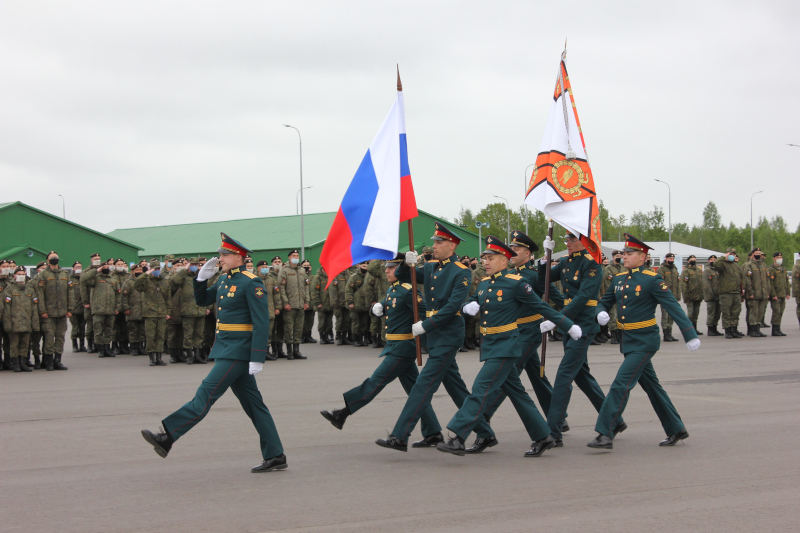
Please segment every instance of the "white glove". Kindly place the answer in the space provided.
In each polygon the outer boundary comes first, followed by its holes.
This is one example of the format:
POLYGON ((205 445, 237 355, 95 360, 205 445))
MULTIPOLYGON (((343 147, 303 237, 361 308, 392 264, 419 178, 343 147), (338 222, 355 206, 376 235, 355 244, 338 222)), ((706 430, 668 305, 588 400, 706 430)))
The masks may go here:
POLYGON ((480 309, 480 305, 475 301, 470 302, 463 306, 462 312, 470 316, 474 316, 478 313, 480 309))
POLYGON ((379 302, 373 305, 372 310, 373 314, 378 317, 382 316, 384 313, 384 309, 383 305, 379 302))
POLYGON ((700 348, 701 344, 701 342, 699 338, 695 338, 687 342, 686 345, 689 352, 693 352, 700 348))
POLYGON ((552 321, 546 320, 540 324, 540 330, 543 334, 555 329, 556 326, 552 321))
POLYGON ((205 263, 198 273, 197 278, 198 281, 205 281, 211 278, 216 272, 216 268, 218 260, 218 257, 213 257, 205 263))
POLYGON ((599 312, 596 317, 598 323, 602 326, 604 326, 610 321, 610 317, 608 313, 604 311, 599 312))
POLYGON ((405 253, 405 260, 408 265, 412 266, 416 266, 418 258, 418 254, 414 251, 410 251, 405 253))
POLYGON ((577 340, 582 337, 582 332, 581 328, 577 325, 573 325, 568 331, 568 333, 573 340, 577 340))
POLYGON ((543 247, 547 250, 553 251, 555 247, 555 242, 556 241, 552 240, 548 235, 543 242, 543 247))
POLYGON ((249 374, 251 375, 255 375, 261 372, 263 368, 263 363, 251 362, 249 364, 249 374))
POLYGON ((414 337, 419 336, 425 333, 425 331, 422 325, 422 321, 421 321, 414 323, 412 326, 412 333, 414 337))

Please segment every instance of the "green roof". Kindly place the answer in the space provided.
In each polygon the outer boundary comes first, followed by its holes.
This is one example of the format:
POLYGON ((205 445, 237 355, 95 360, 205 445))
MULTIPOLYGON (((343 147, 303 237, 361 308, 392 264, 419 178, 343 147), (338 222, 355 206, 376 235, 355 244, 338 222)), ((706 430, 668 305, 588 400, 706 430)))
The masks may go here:
MULTIPOLYGON (((269 217, 198 223, 125 229, 117 229, 107 234, 112 237, 136 243, 145 249, 140 255, 149 256, 162 256, 169 253, 179 254, 204 253, 216 250, 220 243, 219 233, 224 232, 254 251, 263 250, 286 249, 300 246, 300 216, 293 216, 269 217)), ((336 212, 304 214, 305 244, 306 248, 322 242, 326 239, 336 214, 336 212)))

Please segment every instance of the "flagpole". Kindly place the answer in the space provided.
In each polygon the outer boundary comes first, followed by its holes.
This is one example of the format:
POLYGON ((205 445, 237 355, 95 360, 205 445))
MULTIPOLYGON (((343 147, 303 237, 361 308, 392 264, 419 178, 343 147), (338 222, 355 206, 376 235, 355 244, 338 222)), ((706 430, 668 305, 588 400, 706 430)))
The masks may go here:
MULTIPOLYGON (((548 248, 545 255, 546 266, 545 269, 545 285, 543 297, 543 301, 546 305, 548 304, 550 288, 551 262, 552 251, 548 248)), ((542 335, 541 354, 540 378, 544 377, 547 342, 547 335, 542 335)), ((554 222, 552 218, 550 218, 548 226, 548 236, 551 240, 553 235, 554 222)))

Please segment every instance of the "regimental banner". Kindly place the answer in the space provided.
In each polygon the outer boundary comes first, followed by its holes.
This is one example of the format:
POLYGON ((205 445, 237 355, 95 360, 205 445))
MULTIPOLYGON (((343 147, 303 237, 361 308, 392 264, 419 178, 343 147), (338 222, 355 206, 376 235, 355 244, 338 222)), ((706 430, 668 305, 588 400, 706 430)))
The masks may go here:
POLYGON ((570 82, 565 63, 566 49, 562 55, 549 115, 544 134, 529 183, 525 202, 573 233, 579 235, 589 254, 599 263, 601 254, 600 247, 602 238, 599 208, 593 175, 590 167, 570 82))

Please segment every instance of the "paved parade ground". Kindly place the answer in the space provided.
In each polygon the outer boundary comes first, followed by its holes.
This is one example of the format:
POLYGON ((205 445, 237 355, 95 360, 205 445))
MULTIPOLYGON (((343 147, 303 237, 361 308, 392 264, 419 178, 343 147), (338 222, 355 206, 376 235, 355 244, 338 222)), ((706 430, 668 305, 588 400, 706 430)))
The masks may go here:
MULTIPOLYGON (((645 395, 636 388, 624 416, 630 428, 614 441, 614 451, 594 451, 584 445, 594 437, 595 410, 576 387, 569 408, 570 432, 564 435, 565 446, 533 459, 522 458, 530 443, 512 406, 506 402, 491 421, 501 444, 479 455, 459 457, 424 448, 403 453, 378 447, 373 442, 392 428, 406 397, 398 383, 391 384, 372 404, 348 419, 342 432, 320 417, 319 410, 343 406, 342 393, 367 377, 378 363, 378 349, 311 345, 300 346, 309 360, 267 362, 257 381, 277 424, 288 458, 288 470, 252 475, 249 469, 261 461, 256 432, 229 390, 200 425, 177 442, 164 460, 140 436, 141 428, 157 429, 160 419, 190 399, 211 365, 149 367, 147 357, 120 356, 102 360, 91 354, 64 353, 67 372, 0 373, 2 456, 0 483, 4 501, 0 531, 45 532, 185 531, 189 532, 354 531, 504 532, 557 531, 797 531, 800 500, 800 415, 800 339, 793 300, 789 300, 783 322, 788 337, 732 340, 703 336, 700 352, 688 353, 683 342, 665 344, 652 362, 692 436, 683 444, 668 449, 656 445, 665 436, 645 395)), ((607 391, 622 358, 616 346, 591 347, 588 361, 603 390, 607 391)), ((458 363, 469 387, 480 366, 476 351, 458 355, 458 363)), ((434 397, 434 407, 443 427, 456 409, 442 388, 434 397)), ((551 379, 564 350, 551 342, 546 364, 551 379)), ((419 438, 419 426, 410 439, 419 438)))

